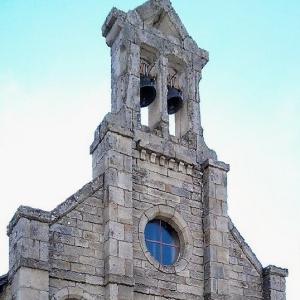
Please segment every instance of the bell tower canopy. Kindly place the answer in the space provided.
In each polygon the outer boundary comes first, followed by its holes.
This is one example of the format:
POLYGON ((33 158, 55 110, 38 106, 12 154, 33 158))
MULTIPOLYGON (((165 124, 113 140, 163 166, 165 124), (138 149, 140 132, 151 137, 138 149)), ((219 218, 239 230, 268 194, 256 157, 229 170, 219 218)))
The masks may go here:
POLYGON ((170 1, 149 1, 135 9, 141 18, 145 27, 151 28, 155 28, 165 35, 167 37, 172 36, 182 41, 187 37, 188 37, 188 33, 185 28, 180 19, 171 5, 170 1))
POLYGON ((126 13, 114 7, 109 14, 102 28, 102 34, 107 40, 109 47, 113 40, 124 26, 126 22, 128 22, 135 26, 136 26, 145 31, 156 33, 165 39, 180 45, 187 51, 191 51, 202 58, 201 67, 203 68, 209 59, 209 55, 207 51, 198 47, 197 43, 190 36, 180 18, 172 6, 171 1, 167 0, 150 0, 132 10, 126 13))
POLYGON ((126 12, 113 8, 107 17, 102 28, 102 34, 111 50, 111 112, 96 131, 95 140, 91 148, 91 153, 93 153, 106 130, 104 126, 124 129, 127 136, 131 136, 137 142, 138 147, 157 151, 160 156, 171 157, 178 156, 185 152, 184 157, 189 159, 188 163, 197 164, 209 158, 216 159, 216 154, 206 146, 203 136, 203 130, 201 125, 199 84, 202 76, 202 70, 209 59, 208 52, 200 48, 190 36, 169 0, 150 0, 133 10, 126 12), (141 113, 147 112, 148 121, 146 125, 141 121, 141 113), (175 128, 175 133, 170 128, 175 128))

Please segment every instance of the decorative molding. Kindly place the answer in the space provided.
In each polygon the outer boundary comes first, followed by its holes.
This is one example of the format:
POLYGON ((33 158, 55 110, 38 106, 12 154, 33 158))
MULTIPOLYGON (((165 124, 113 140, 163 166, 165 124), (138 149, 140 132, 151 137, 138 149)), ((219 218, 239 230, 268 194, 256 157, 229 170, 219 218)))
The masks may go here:
POLYGON ((154 164, 156 163, 156 158, 157 154, 153 152, 150 154, 150 162, 154 164))
POLYGON ((178 171, 181 173, 193 176, 194 166, 183 161, 175 158, 167 157, 156 152, 151 151, 141 148, 138 150, 140 154, 139 157, 142 161, 148 161, 153 164, 156 164, 160 166, 166 167, 171 170, 178 171))

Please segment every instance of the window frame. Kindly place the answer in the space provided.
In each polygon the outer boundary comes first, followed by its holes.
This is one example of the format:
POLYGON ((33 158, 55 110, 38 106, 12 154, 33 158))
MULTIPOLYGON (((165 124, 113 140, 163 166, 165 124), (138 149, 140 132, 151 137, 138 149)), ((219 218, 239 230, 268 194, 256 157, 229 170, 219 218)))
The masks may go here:
MULTIPOLYGON (((146 224, 145 231, 145 239, 147 248, 150 253, 161 265, 168 266, 173 265, 177 262, 180 257, 180 252, 181 248, 180 244, 180 240, 179 236, 177 232, 169 223, 165 221, 160 218, 156 218, 151 220, 146 224), (158 239, 149 239, 148 240, 146 230, 147 232, 147 226, 152 223, 157 226, 157 230, 159 230, 158 239), (174 261, 170 263, 165 263, 165 250, 169 248, 172 249, 176 253, 174 261), (166 230, 170 232, 170 236, 174 237, 174 243, 170 244, 171 243, 164 242, 164 238, 163 234, 164 228, 162 227, 165 227, 165 231, 166 230), (159 257, 153 253, 152 253, 147 244, 147 242, 153 244, 159 245, 159 249, 160 253, 159 257)), ((171 260, 169 256, 169 260, 171 260)))
POLYGON ((173 207, 168 206, 166 205, 160 204, 151 207, 147 209, 141 214, 139 222, 138 231, 138 237, 140 245, 145 257, 153 267, 164 273, 173 274, 184 271, 188 266, 193 254, 193 238, 188 224, 180 213, 173 207), (147 247, 145 239, 145 228, 148 223, 155 218, 160 219, 168 223, 177 233, 179 238, 180 244, 180 255, 176 262, 172 265, 163 265, 158 262, 150 253, 147 247))

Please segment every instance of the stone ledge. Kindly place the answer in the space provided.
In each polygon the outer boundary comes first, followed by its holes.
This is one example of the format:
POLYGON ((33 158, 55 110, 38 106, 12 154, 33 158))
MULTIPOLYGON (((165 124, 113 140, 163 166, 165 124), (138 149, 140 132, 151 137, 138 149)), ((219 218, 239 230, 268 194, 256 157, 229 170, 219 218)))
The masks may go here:
POLYGON ((113 26, 117 20, 120 20, 125 21, 126 17, 126 13, 125 12, 120 10, 115 7, 113 7, 107 17, 102 27, 102 33, 103 37, 106 37, 113 26))
POLYGON ((133 137, 133 133, 129 130, 121 126, 115 122, 118 119, 116 114, 108 113, 100 124, 95 131, 94 136, 94 140, 90 147, 90 154, 94 154, 93 153, 99 144, 103 139, 108 131, 110 131, 121 135, 125 137, 129 137, 131 138, 133 137))
POLYGON ((34 259, 21 257, 17 262, 13 268, 9 270, 8 278, 11 280, 16 272, 22 267, 28 267, 26 268, 36 269, 40 270, 49 271, 49 263, 34 259))
POLYGON ((108 276, 105 276, 104 285, 102 286, 105 286, 109 284, 118 284, 127 286, 132 287, 135 285, 135 282, 133 277, 126 276, 122 275, 109 274, 108 276))
POLYGON ((211 160, 213 159, 208 159, 202 163, 202 168, 205 169, 208 167, 212 167, 217 168, 226 172, 229 172, 230 170, 230 165, 225 163, 221 161, 211 160))
POLYGON ((30 220, 36 220, 45 223, 51 223, 52 218, 51 213, 51 212, 26 206, 20 206, 17 210, 9 224, 7 228, 7 235, 11 235, 12 230, 19 220, 19 219, 23 217, 30 220))
POLYGON ((287 277, 288 275, 288 269, 278 267, 273 265, 270 265, 263 269, 263 274, 264 276, 273 275, 283 277, 287 277))

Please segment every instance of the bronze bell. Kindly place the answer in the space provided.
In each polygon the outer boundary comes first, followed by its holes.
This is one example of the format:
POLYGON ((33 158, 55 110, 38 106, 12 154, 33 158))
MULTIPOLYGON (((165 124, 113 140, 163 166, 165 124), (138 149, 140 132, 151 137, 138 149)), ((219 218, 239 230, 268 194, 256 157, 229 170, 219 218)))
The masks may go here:
POLYGON ((145 107, 149 106, 155 99, 156 97, 155 80, 149 77, 150 76, 141 75, 140 80, 140 105, 142 108, 145 107))
POLYGON ((174 114, 178 112, 181 108, 183 104, 182 92, 181 90, 174 87, 168 86, 167 105, 168 114, 174 114))

